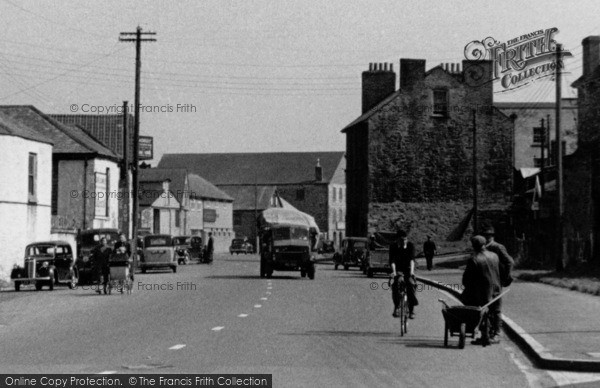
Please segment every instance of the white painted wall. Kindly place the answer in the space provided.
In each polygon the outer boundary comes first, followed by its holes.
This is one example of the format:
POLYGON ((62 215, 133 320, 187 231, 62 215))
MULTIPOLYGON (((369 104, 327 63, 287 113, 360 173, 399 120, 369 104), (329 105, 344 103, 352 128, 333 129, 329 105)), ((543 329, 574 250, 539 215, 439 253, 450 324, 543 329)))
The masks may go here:
POLYGON ((204 233, 203 240, 204 242, 208 241, 208 232, 212 232, 214 241, 215 252, 228 252, 232 239, 235 238, 235 234, 233 230, 233 206, 232 202, 227 202, 213 201, 206 199, 203 201, 204 209, 215 209, 217 214, 216 222, 204 222, 204 233))
MULTIPOLYGON (((94 159, 93 164, 93 174, 90 175, 93 182, 95 173, 106 173, 106 168, 110 169, 109 185, 108 190, 109 212, 108 217, 100 217, 94 216, 93 223, 93 228, 119 228, 118 215, 119 217, 119 203, 118 192, 120 172, 119 165, 115 162, 103 159, 94 159)), ((89 210, 94 214, 94 208, 93 204, 89 210)))
POLYGON ((31 242, 50 239, 51 217, 51 187, 52 165, 52 145, 33 141, 11 136, 0 135, 0 244, 2 248, 0 254, 0 278, 7 279, 14 264, 23 265, 24 247, 31 242), (37 154, 37 204, 28 204, 28 165, 30 152, 37 154))

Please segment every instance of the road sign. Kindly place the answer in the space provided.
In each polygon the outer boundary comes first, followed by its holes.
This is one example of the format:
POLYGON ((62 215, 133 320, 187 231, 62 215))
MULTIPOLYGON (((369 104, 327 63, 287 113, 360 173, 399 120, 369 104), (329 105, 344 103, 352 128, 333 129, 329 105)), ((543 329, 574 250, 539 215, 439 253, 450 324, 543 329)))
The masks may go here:
POLYGON ((153 159, 153 137, 149 136, 140 136, 139 139, 139 160, 149 160, 153 159))

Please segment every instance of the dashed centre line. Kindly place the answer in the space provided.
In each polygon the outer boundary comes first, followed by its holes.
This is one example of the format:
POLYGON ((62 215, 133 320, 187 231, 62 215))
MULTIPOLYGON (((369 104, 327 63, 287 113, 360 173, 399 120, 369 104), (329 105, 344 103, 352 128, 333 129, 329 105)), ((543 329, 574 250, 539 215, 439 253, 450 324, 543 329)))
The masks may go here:
POLYGON ((175 345, 169 348, 169 350, 178 350, 183 348, 187 346, 184 344, 178 344, 176 345, 175 345))
POLYGON ((263 300, 267 300, 267 298, 265 297, 263 297, 259 299, 263 300))
POLYGON ((260 308, 263 306, 259 304, 257 304, 253 306, 255 307, 253 308, 260 308))
POLYGON ((247 317, 249 315, 247 314, 239 314, 238 317, 243 318, 247 317))
POLYGON ((220 331, 225 327, 221 326, 216 326, 218 327, 214 327, 210 330, 215 331, 220 331))

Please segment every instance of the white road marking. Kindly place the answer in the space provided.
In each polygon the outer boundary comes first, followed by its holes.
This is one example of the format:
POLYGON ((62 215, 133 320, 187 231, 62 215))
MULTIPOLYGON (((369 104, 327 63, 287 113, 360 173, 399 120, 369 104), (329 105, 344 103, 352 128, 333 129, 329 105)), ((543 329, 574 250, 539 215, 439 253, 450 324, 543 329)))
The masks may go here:
POLYGON ((169 348, 169 350, 178 350, 183 348, 187 345, 183 344, 179 344, 175 345, 169 348))
POLYGON ((265 297, 263 297, 259 299, 263 300, 267 300, 267 298, 265 297))
POLYGON ((253 306, 255 307, 253 308, 260 308, 263 306, 259 304, 257 304, 253 306))
POLYGON ((104 371, 99 373, 97 374, 117 374, 117 371, 104 371))
POLYGON ((223 329, 225 327, 221 326, 216 326, 218 327, 214 327, 210 330, 215 331, 219 331, 223 329))
POLYGON ((271 292, 267 291, 266 294, 267 295, 271 295, 271 292))
POLYGON ((267 290, 271 290, 273 288, 271 287, 267 287, 267 290))
POLYGON ((596 373, 575 372, 561 371, 556 371, 548 370, 547 372, 554 381, 556 382, 557 386, 573 386, 576 384, 580 384, 592 382, 596 382, 600 381, 600 376, 596 373))
POLYGON ((238 315, 238 317, 244 318, 248 316, 248 314, 242 314, 238 315))

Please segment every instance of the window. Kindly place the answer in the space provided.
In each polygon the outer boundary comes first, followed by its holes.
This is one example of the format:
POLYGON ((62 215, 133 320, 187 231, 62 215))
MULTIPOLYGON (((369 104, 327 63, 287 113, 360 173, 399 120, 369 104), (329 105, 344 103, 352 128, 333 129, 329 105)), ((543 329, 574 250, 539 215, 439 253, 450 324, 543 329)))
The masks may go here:
POLYGON ((336 191, 335 186, 332 190, 333 195, 332 202, 334 202, 335 204, 336 200, 336 191))
POLYGON ((339 194, 338 196, 341 203, 343 200, 342 188, 339 188, 339 194))
POLYGON ((534 127, 533 130, 533 142, 536 143, 542 143, 544 139, 544 128, 540 127, 534 127))
POLYGON ((37 191, 37 154, 33 153, 29 153, 28 172, 28 198, 30 202, 37 202, 37 197, 36 199, 37 191))
POLYGON ((448 112, 448 91, 444 89, 434 89, 433 92, 433 115, 440 115, 447 116, 448 112))
POLYGON ((296 200, 304 200, 305 198, 305 189, 304 188, 296 190, 296 200))
POLYGON ((339 209, 338 214, 338 218, 339 222, 343 222, 344 221, 343 216, 343 210, 341 209, 339 209))
POLYGON ((538 168, 542 167, 542 159, 540 158, 534 157, 534 167, 538 168))
POLYGON ((180 215, 181 211, 180 210, 176 210, 175 213, 175 227, 180 227, 180 220, 181 216, 180 215))
POLYGON ((337 220, 336 216, 337 214, 335 209, 332 209, 332 221, 334 224, 337 223, 337 220))

